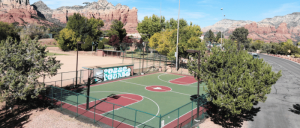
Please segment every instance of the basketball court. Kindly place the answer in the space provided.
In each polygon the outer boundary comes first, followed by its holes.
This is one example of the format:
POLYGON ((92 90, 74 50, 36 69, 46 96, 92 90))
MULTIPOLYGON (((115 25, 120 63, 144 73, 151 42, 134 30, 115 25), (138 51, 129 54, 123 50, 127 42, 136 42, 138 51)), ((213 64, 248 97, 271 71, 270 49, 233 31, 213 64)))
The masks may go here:
MULTIPOLYGON (((67 109, 76 113, 80 116, 84 116, 117 128, 149 127, 158 128, 159 124, 164 128, 171 128, 175 127, 179 124, 188 123, 188 119, 194 114, 197 113, 196 104, 190 104, 190 96, 197 93, 197 82, 193 76, 187 76, 160 72, 145 75, 129 77, 97 84, 91 85, 90 90, 90 97, 87 105, 87 99, 84 95, 87 95, 86 88, 82 88, 81 95, 77 95, 70 91, 68 93, 62 92, 58 89, 53 90, 54 94, 53 94, 56 99, 62 99, 63 102, 57 102, 57 105, 61 105, 61 107, 67 109)), ((200 95, 205 93, 203 89, 206 85, 204 83, 200 85, 200 95)), ((199 108, 202 113, 204 108, 199 108)))

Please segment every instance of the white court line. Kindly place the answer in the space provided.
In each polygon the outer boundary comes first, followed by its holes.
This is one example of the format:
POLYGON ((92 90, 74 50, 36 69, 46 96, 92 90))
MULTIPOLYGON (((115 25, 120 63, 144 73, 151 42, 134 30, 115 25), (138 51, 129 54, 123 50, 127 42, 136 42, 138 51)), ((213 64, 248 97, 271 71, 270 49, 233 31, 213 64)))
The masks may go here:
MULTIPOLYGON (((164 125, 166 126, 171 123, 177 119, 178 119, 178 118, 175 118, 175 119, 164 125)), ((179 119, 183 116, 184 116, 190 112, 192 112, 190 111, 188 112, 187 112, 179 117, 180 118, 179 119)), ((197 106, 196 108, 192 110, 193 111, 197 109, 197 106)))
MULTIPOLYGON (((146 85, 139 84, 125 81, 121 81, 127 83, 134 84, 147 87, 146 85)), ((177 92, 170 90, 172 91, 168 91, 168 92, 172 92, 185 95, 189 95, 190 96, 189 94, 179 93, 181 92, 177 92)), ((153 92, 152 90, 151 92, 153 92)), ((171 89, 172 89, 172 88, 171 87, 171 89)), ((149 91, 149 90, 148 89, 148 91, 149 91)))
MULTIPOLYGON (((125 107, 138 103, 142 101, 143 101, 144 97, 140 95, 138 96, 141 96, 143 99, 137 102, 129 104, 129 105, 124 106, 125 107)), ((119 106, 122 106, 122 107, 109 111, 106 112, 101 114, 102 115, 106 113, 108 113, 115 110, 118 110, 124 107, 122 105, 119 106)), ((133 94, 136 95, 138 94, 133 94)), ((128 92, 127 94, 129 94, 128 92)), ((126 94, 126 93, 125 92, 125 94, 126 94)), ((117 104, 117 106, 118 106, 118 105, 117 104)))
MULTIPOLYGON (((108 98, 103 98, 101 99, 96 99, 99 101, 103 101, 109 103, 114 104, 116 103, 112 103, 105 100, 103 100, 108 98)), ((139 102, 139 100, 134 99, 127 97, 123 96, 121 97, 125 98, 137 101, 139 102)), ((83 103, 82 104, 78 104, 78 105, 82 105, 87 103, 83 103)), ((88 103, 94 102, 96 101, 91 101, 88 103)), ((143 96, 141 96, 142 98, 143 98, 143 96)), ((120 95, 122 95, 121 93, 120 95)), ((136 95, 135 93, 134 95, 136 95)), ((140 95, 139 94, 139 96, 140 96, 140 95)), ((118 104, 117 103, 117 105, 118 105, 118 104)), ((121 106, 122 106, 122 105, 121 104, 121 106)), ((142 99, 142 100, 143 100, 143 99, 142 99)))
MULTIPOLYGON (((179 84, 171 83, 170 81, 173 80, 181 78, 186 77, 186 76, 181 77, 169 80, 169 81, 166 81, 161 79, 160 76, 168 74, 169 73, 165 73, 158 76, 159 81, 160 80, 171 84, 177 85, 180 85, 188 87, 196 87, 194 86, 189 86, 194 83, 188 84, 190 85, 179 84)), ((170 74, 173 75, 175 74, 170 74)))
POLYGON ((114 82, 126 80, 136 78, 147 76, 157 74, 160 72, 156 73, 155 73, 147 75, 135 76, 134 76, 131 78, 126 79, 126 77, 122 79, 118 80, 107 81, 107 83, 105 80, 105 83, 100 83, 97 85, 92 86, 90 87, 95 87, 100 86, 106 84, 113 83, 114 82))
MULTIPOLYGON (((103 115, 96 113, 95 113, 92 111, 84 109, 85 108, 78 107, 78 108, 89 112, 93 114, 93 113, 99 115, 99 116, 103 116, 103 115)), ((130 126, 132 126, 132 125, 122 122, 121 122, 117 120, 113 120, 111 121, 116 121, 121 123, 126 124, 130 126)), ((65 103, 75 107, 77 107, 77 106, 64 102, 65 103)), ((105 118, 109 118, 109 117, 105 117, 104 115, 105 118)), ((62 102, 62 101, 61 100, 61 102, 62 102)), ((66 107, 66 109, 67 109, 67 108, 66 107)), ((110 119, 111 119, 112 118, 110 118, 110 119)))
MULTIPOLYGON (((155 116, 148 120, 144 122, 139 125, 135 126, 137 127, 150 121, 154 118, 157 117, 160 111, 159 105, 153 100, 150 98, 140 95, 141 96, 146 98, 150 100, 154 103, 155 103, 158 108, 158 112, 157 112, 156 116, 155 116)), ((124 93, 128 94, 132 94, 134 93, 130 93, 126 92, 112 91, 95 91, 92 93, 97 92, 114 92, 123 93, 126 94, 124 93)), ((134 95, 138 95, 136 94, 134 94, 134 95)))

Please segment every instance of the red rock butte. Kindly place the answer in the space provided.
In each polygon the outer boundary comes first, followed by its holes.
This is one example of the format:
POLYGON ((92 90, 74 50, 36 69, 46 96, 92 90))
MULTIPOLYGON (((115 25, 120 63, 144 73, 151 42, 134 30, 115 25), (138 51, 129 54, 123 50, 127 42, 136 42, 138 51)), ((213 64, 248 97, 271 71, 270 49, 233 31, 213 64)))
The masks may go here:
POLYGON ((0 21, 11 23, 17 22, 21 25, 28 23, 48 24, 56 23, 61 24, 66 24, 68 18, 75 13, 79 13, 88 18, 99 18, 103 20, 105 25, 101 30, 106 30, 110 29, 111 22, 114 20, 119 20, 124 23, 124 27, 129 34, 133 34, 138 33, 137 28, 138 23, 137 16, 137 10, 134 6, 132 9, 125 5, 118 4, 115 6, 105 0, 100 0, 97 2, 88 3, 90 2, 85 2, 86 6, 77 6, 79 5, 71 6, 63 6, 56 9, 51 9, 45 4, 41 1, 36 2, 33 4, 31 6, 29 0, 0 0, 0 21), (44 18, 45 20, 41 20, 44 18))
POLYGON ((48 24, 53 24, 45 20, 40 20, 37 15, 37 11, 29 4, 29 0, 0 0, 0 21, 10 23, 19 23, 19 25, 21 25, 29 23, 48 24))
POLYGON ((252 38, 254 40, 263 40, 266 42, 284 42, 288 39, 292 39, 295 42, 300 41, 300 12, 294 12, 294 13, 283 16, 276 16, 272 18, 267 18, 259 22, 250 21, 236 20, 224 19, 211 26, 206 27, 202 29, 205 33, 206 32, 211 29, 214 33, 221 31, 224 33, 225 38, 229 36, 235 29, 240 27, 244 27, 249 30, 248 38, 252 38))

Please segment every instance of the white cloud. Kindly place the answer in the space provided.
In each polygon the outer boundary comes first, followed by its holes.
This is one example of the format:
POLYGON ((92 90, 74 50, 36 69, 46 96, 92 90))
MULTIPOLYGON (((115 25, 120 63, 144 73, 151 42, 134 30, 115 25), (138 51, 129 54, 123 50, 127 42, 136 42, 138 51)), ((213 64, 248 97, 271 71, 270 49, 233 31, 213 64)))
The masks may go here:
POLYGON ((286 15, 288 13, 295 12, 300 10, 300 5, 297 3, 287 3, 280 6, 281 7, 271 10, 267 11, 269 12, 262 13, 262 16, 266 18, 267 17, 272 17, 282 15, 286 15))

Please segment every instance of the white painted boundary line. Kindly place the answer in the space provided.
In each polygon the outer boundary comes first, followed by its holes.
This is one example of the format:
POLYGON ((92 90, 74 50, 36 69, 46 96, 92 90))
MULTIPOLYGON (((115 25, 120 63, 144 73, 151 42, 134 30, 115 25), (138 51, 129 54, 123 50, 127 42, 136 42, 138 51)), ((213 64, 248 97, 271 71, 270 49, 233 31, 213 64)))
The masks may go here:
MULTIPOLYGON (((180 116, 179 118, 180 119, 181 117, 187 114, 192 111, 190 111, 180 116)), ((176 119, 173 120, 166 124, 165 124, 165 126, 171 123, 176 120, 176 119)), ((191 110, 193 111, 197 109, 197 107, 195 109, 191 110)), ((177 118, 178 119, 178 118, 177 118)))
POLYGON ((102 85, 111 83, 121 81, 130 79, 142 77, 156 74, 160 74, 159 73, 158 71, 157 73, 155 73, 147 75, 136 76, 132 76, 132 78, 128 78, 126 79, 126 77, 122 79, 118 80, 110 81, 105 82, 107 83, 99 83, 98 85, 92 86, 91 85, 91 89, 93 87, 101 86, 102 85))
MULTIPOLYGON (((103 115, 95 113, 92 111, 84 109, 84 108, 79 107, 77 107, 81 109, 87 111, 93 114, 96 114, 100 116, 103 116, 103 115)), ((132 126, 132 125, 122 122, 121 122, 117 120, 113 120, 111 121, 116 121, 121 123, 126 124, 130 126, 132 126)), ((75 107, 76 107, 78 106, 76 106, 65 102, 63 103, 65 103, 75 107)), ((105 116, 103 117, 107 118, 109 117, 105 117, 105 116)), ((62 101, 61 100, 61 102, 62 102, 62 101)), ((70 110, 69 109, 69 111, 70 111, 70 110)), ((110 119, 111 119, 111 118, 110 117, 110 119)))
MULTIPOLYGON (((134 84, 142 86, 145 86, 145 88, 148 86, 140 84, 124 81, 121 81, 127 83, 134 84)), ((189 94, 179 93, 181 92, 177 92, 170 90, 172 91, 168 91, 168 92, 172 92, 185 95, 189 95, 190 96, 189 94)), ((152 90, 151 92, 153 92, 152 90)), ((172 89, 172 88, 171 87, 171 89, 172 89)), ((147 89, 146 88, 146 90, 147 90, 147 89)), ((148 91, 149 91, 149 90, 148 89, 148 91)))
MULTIPOLYGON (((160 80, 164 82, 165 82, 176 85, 180 85, 188 87, 198 87, 196 86, 190 86, 191 84, 188 85, 180 84, 171 83, 170 81, 181 78, 185 77, 187 76, 183 76, 178 78, 172 79, 168 81, 162 80, 160 77, 160 76, 168 74, 169 75, 171 74, 165 73, 158 76, 159 81, 160 80)), ((176 74, 172 74, 170 75, 174 75, 176 74)), ((179 75, 178 74, 178 76, 179 76, 179 75)), ((193 83, 192 82, 192 84, 193 84, 193 83)))
MULTIPOLYGON (((108 113, 115 110, 119 110, 119 109, 124 107, 121 107, 123 105, 120 105, 120 108, 105 112, 105 113, 100 114, 102 115, 108 113)), ((140 101, 133 103, 130 104, 125 106, 126 107, 140 102, 143 101, 144 98, 143 97, 144 96, 138 95, 141 96, 143 99, 140 101)), ((134 95, 136 95, 135 93, 134 95)), ((128 94, 128 93, 127 92, 127 94, 128 94)), ((117 106, 118 106, 118 105, 117 104, 117 106)))
MULTIPOLYGON (((144 98, 144 97, 150 100, 154 103, 155 103, 158 108, 158 112, 157 112, 156 116, 155 116, 148 120, 144 122, 137 126, 135 127, 137 127, 150 121, 158 115, 160 111, 159 105, 153 100, 150 98, 140 95, 141 96, 144 98)), ((126 94, 132 94, 134 93, 130 93, 126 92, 112 91, 95 91, 92 93, 97 92, 116 92, 126 94)), ((134 94, 134 95, 138 95, 136 94, 134 94)), ((119 107, 118 109, 120 109, 119 107)), ((107 118, 109 118, 108 116, 107 118)))

